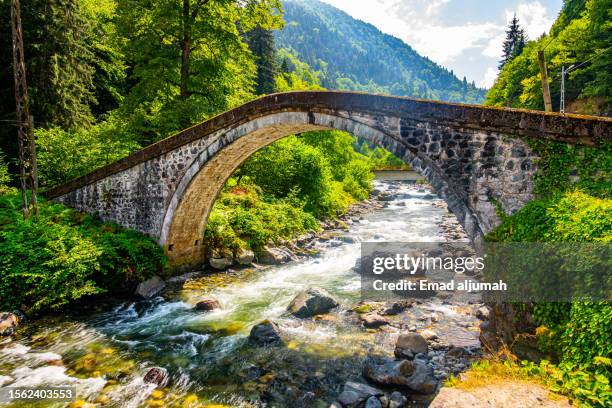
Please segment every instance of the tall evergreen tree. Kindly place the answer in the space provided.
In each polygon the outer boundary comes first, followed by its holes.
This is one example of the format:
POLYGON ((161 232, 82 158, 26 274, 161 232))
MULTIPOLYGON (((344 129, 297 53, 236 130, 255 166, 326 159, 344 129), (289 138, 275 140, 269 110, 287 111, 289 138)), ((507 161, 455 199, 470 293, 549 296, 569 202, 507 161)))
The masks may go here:
MULTIPOLYGON (((21 15, 25 49, 25 59, 30 101, 30 111, 37 127, 61 126, 66 129, 74 129, 89 125, 93 120, 91 105, 95 103, 92 60, 93 56, 90 46, 89 25, 87 19, 83 15, 79 0, 22 0, 21 15)), ((15 120, 15 110, 10 19, 10 1, 1 1, 0 6, 0 15, 5 24, 0 25, 0 60, 4 62, 0 68, 0 120, 15 120)), ((3 126, 0 130, 0 146, 10 158, 16 157, 16 135, 14 126, 3 126)))
POLYGON ((130 127, 134 133, 140 135, 139 143, 146 144, 188 126, 209 116, 247 99, 251 94, 255 70, 253 58, 238 29, 248 32, 258 26, 264 29, 279 28, 283 16, 278 12, 282 7, 279 0, 173 0, 161 1, 139 0, 117 0, 117 25, 119 34, 125 39, 124 55, 129 56, 128 63, 132 68, 129 80, 133 85, 122 108, 123 115, 130 121, 130 127))
POLYGON ((250 48, 255 57, 255 61, 257 68, 256 94, 260 95, 272 93, 275 89, 275 78, 277 74, 276 58, 276 54, 273 34, 271 30, 267 30, 259 26, 257 26, 245 35, 250 48))
POLYGON ((520 26, 518 18, 514 15, 506 31, 506 38, 503 45, 502 58, 499 65, 500 71, 507 62, 521 53, 525 46, 526 38, 524 31, 520 26))

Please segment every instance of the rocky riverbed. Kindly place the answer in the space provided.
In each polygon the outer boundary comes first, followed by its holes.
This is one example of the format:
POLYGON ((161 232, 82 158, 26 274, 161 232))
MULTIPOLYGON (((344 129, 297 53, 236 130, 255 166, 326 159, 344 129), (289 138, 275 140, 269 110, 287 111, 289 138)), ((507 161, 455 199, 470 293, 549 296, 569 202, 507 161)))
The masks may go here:
POLYGON ((289 253, 275 264, 238 267, 235 257, 224 272, 204 275, 195 273, 165 282, 158 281, 141 288, 150 297, 144 301, 116 303, 111 310, 78 318, 59 316, 24 324, 11 335, 0 340, 0 386, 17 385, 69 384, 78 386, 79 400, 70 404, 74 407, 93 406, 174 406, 178 407, 221 406, 261 407, 394 407, 427 405, 444 379, 467 368, 480 355, 479 326, 489 313, 479 302, 477 294, 469 299, 449 297, 408 301, 364 302, 360 299, 360 276, 354 269, 362 241, 444 242, 468 240, 454 217, 427 186, 397 181, 377 181, 374 196, 352 209, 345 218, 326 226, 321 234, 305 236, 272 249, 289 253))

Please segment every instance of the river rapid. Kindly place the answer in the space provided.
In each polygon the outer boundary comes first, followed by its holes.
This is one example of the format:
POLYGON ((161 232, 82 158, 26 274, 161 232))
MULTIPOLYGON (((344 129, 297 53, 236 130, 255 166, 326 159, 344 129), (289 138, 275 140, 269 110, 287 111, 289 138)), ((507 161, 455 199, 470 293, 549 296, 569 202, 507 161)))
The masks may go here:
MULTIPOLYGON (((386 315, 382 312, 389 304, 360 304, 360 277, 354 268, 360 254, 360 242, 431 242, 467 240, 456 220, 428 187, 401 180, 395 174, 391 180, 377 179, 375 189, 385 197, 382 208, 347 218, 348 229, 330 230, 314 244, 319 254, 281 265, 250 268, 194 278, 181 285, 174 285, 160 297, 147 301, 121 303, 84 317, 53 316, 27 324, 11 337, 0 340, 0 386, 75 385, 78 391, 78 400, 71 403, 45 404, 13 404, 7 406, 134 407, 264 406, 285 407, 330 407, 347 381, 366 382, 361 375, 365 359, 372 355, 391 356, 399 332, 430 330, 436 335, 430 346, 428 361, 439 381, 466 368, 479 353, 477 308, 477 298, 459 301, 435 298, 412 303, 399 313, 386 315), (287 306, 298 292, 313 286, 324 288, 340 300, 340 306, 328 314, 300 320, 286 313, 287 306), (279 347, 257 347, 247 344, 247 338, 252 325, 270 318, 280 325, 284 342, 279 347), (389 323, 377 329, 365 328, 355 308, 381 311, 389 323), (146 385, 142 377, 152 367, 164 367, 168 373, 167 386, 146 385), (193 305, 203 298, 217 298, 222 308, 211 312, 193 311, 193 305), (461 347, 466 357, 453 358, 446 354, 451 346, 461 347)), ((425 405, 428 398, 405 393, 409 400, 425 405)))

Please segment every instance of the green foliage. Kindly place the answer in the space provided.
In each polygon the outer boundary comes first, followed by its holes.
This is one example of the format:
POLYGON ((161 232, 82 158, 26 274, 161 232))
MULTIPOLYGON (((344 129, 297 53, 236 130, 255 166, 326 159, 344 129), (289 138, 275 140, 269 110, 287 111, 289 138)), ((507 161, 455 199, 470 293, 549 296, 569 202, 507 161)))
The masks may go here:
MULTIPOLYGON (((514 215, 504 218, 503 223, 486 238, 493 241, 532 242, 598 242, 609 243, 612 239, 612 204, 609 197, 610 153, 608 145, 599 150, 544 141, 535 142, 531 144, 542 156, 539 166, 540 173, 536 181, 536 190, 542 198, 530 202, 514 215)), ((571 303, 537 303, 532 310, 536 322, 541 326, 536 332, 541 350, 556 355, 559 361, 558 366, 547 364, 544 369, 550 380, 548 384, 553 391, 561 392, 579 400, 583 406, 605 407, 612 402, 609 381, 611 374, 612 345, 609 340, 612 329, 612 306, 607 302, 575 302, 571 303)), ((593 284, 605 287, 606 282, 590 282, 589 276, 581 276, 582 285, 593 284)), ((603 258, 591 260, 584 256, 584 262, 604 262, 603 258)))
POLYGON ((286 27, 276 35, 279 48, 284 48, 311 67, 316 72, 320 73, 321 85, 328 89, 351 90, 452 101, 474 103, 482 102, 485 91, 457 78, 454 73, 421 56, 410 47, 397 38, 384 34, 371 25, 356 20, 327 4, 312 0, 293 0, 284 2, 286 27))
POLYGON ((331 217, 345 212, 352 201, 366 198, 371 191, 373 179, 370 160, 353 149, 355 138, 347 133, 336 131, 324 131, 322 132, 310 132, 297 136, 287 137, 261 150, 248 159, 236 173, 239 178, 246 177, 254 184, 260 187, 265 195, 277 198, 283 198, 293 194, 305 203, 305 210, 318 217, 331 217))
POLYGON ((524 361, 519 369, 532 377, 538 377, 551 391, 568 396, 581 407, 608 407, 612 405, 612 394, 610 391, 610 380, 612 373, 612 360, 605 358, 596 358, 595 363, 598 367, 598 372, 593 372, 592 367, 585 367, 577 364, 569 363, 562 363, 558 365, 552 364, 548 361, 544 360, 539 364, 524 361))
POLYGON ((609 179, 612 172, 612 144, 606 143, 600 147, 594 148, 577 145, 571 145, 540 139, 534 139, 529 141, 530 146, 537 152, 540 158, 537 164, 539 169, 535 179, 535 193, 542 197, 565 191, 569 189, 578 188, 600 197, 610 197, 612 186, 609 179))
POLYGON ((38 149, 37 154, 39 169, 39 183, 42 188, 49 188, 61 184, 128 155, 130 151, 135 151, 140 148, 136 143, 115 140, 112 130, 107 128, 108 123, 104 122, 89 129, 73 132, 68 132, 57 127, 53 127, 47 130, 43 129, 37 129, 36 133, 38 149))
POLYGON ((253 97, 252 91, 256 72, 254 58, 239 31, 247 32, 258 26, 265 30, 278 28, 282 22, 280 13, 281 7, 279 0, 250 0, 245 2, 232 0, 150 2, 145 0, 117 0, 116 19, 118 33, 123 39, 123 52, 133 69, 129 78, 134 83, 120 109, 122 116, 126 118, 132 131, 140 137, 139 143, 146 144, 190 126, 212 115, 244 102, 253 97))
POLYGON ((0 197, 0 309, 7 310, 18 308, 33 313, 59 309, 84 297, 104 293, 120 292, 159 271, 166 261, 161 249, 153 240, 140 234, 102 223, 92 218, 65 208, 58 204, 40 202, 40 213, 37 217, 25 219, 21 215, 19 197, 4 195, 0 197))
POLYGON ((8 193, 12 189, 9 187, 9 183, 11 180, 11 175, 9 174, 8 165, 5 160, 5 157, 0 149, 0 194, 8 193))
POLYGON ((387 150, 380 147, 374 146, 371 145, 364 140, 359 140, 356 146, 356 150, 361 154, 367 157, 375 170, 410 170, 410 166, 398 157, 387 150))
POLYGON ((505 219, 500 226, 487 236, 488 240, 498 242, 589 242, 596 241, 609 242, 612 238, 612 203, 610 199, 603 199, 591 196, 581 191, 570 191, 550 198, 530 201, 522 209, 512 216, 505 219))
POLYGON ((235 186, 236 180, 234 179, 229 182, 228 186, 215 203, 214 207, 209 218, 204 236, 206 244, 209 248, 226 248, 235 252, 240 248, 251 248, 258 251, 270 241, 277 242, 281 239, 289 239, 310 230, 317 230, 319 226, 315 218, 303 209, 303 203, 293 195, 286 198, 263 201, 255 186, 241 184, 240 186, 235 186))
POLYGON ((291 238, 308 230, 318 229, 317 218, 332 218, 346 211, 350 203, 366 198, 371 191, 373 179, 371 160, 352 149, 357 140, 347 133, 336 131, 321 131, 288 137, 276 142, 254 154, 235 172, 214 207, 208 220, 205 239, 210 247, 235 251, 241 247, 249 247, 258 250, 270 241, 291 238))
POLYGON ((297 58, 287 49, 280 49, 278 52, 280 62, 280 71, 276 78, 276 90, 280 92, 303 90, 322 90, 320 77, 322 75, 320 71, 313 71, 309 65, 301 61, 297 58))
POLYGON ((577 67, 569 75, 566 82, 566 101, 578 101, 570 106, 570 110, 582 113, 606 114, 612 105, 611 87, 612 81, 612 74, 609 67, 612 62, 612 26, 609 22, 612 15, 612 8, 609 0, 588 0, 581 2, 567 1, 549 35, 527 43, 523 52, 505 64, 494 85, 486 97, 486 104, 497 106, 508 106, 543 110, 543 103, 537 54, 546 44, 546 58, 549 75, 551 79, 551 95, 554 109, 558 111, 560 91, 560 82, 556 75, 563 65, 567 68, 572 65, 577 67))
POLYGON ((260 27, 256 27, 245 35, 249 48, 255 57, 255 61, 257 68, 256 88, 254 92, 258 95, 268 94, 274 92, 276 87, 277 66, 276 57, 276 53, 274 41, 274 36, 271 30, 267 30, 260 27))

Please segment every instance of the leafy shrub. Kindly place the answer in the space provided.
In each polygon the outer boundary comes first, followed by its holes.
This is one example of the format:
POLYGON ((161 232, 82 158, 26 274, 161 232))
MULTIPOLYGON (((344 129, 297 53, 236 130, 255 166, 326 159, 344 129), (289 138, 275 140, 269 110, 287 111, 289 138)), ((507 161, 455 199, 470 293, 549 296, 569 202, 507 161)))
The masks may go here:
POLYGON ((298 136, 291 136, 281 140, 261 150, 248 159, 235 174, 241 182, 245 177, 251 183, 260 187, 264 196, 273 199, 282 199, 292 195, 304 202, 304 210, 320 218, 333 217, 346 211, 350 203, 356 199, 367 198, 372 187, 373 176, 370 171, 371 167, 366 158, 355 152, 352 146, 354 138, 346 133, 335 131, 328 132, 311 132, 298 136))
POLYGON ((0 309, 20 308, 27 312, 38 312, 61 308, 86 296, 104 293, 121 292, 138 282, 158 272, 165 263, 165 258, 161 249, 153 240, 140 234, 100 222, 89 216, 81 214, 57 204, 41 202, 38 216, 24 220, 20 212, 20 201, 16 196, 0 195, 0 309))
MULTIPOLYGON (((541 326, 536 332, 541 350, 554 353, 559 362, 558 366, 547 364, 546 371, 554 380, 549 384, 552 389, 578 399, 586 406, 609 406, 612 397, 609 391, 609 379, 612 373, 612 345, 609 340, 612 329, 612 306, 607 302, 574 302, 570 303, 536 303, 533 308, 534 320, 541 326)), ((494 241, 529 242, 598 242, 609 243, 612 237, 612 205, 610 199, 597 197, 580 190, 571 190, 531 202, 511 217, 506 217, 500 226, 487 237, 494 241)), ((589 276, 582 277, 582 285, 589 284, 589 276)), ((596 258, 593 262, 605 262, 596 258)), ((606 282, 594 282, 603 286, 606 282)))
POLYGON ((314 216, 304 211, 303 204, 293 195, 284 199, 277 199, 270 202, 263 201, 258 194, 256 187, 241 185, 227 188, 218 199, 214 206, 208 221, 205 233, 205 241, 209 248, 225 248, 235 251, 239 248, 250 248, 258 250, 270 241, 292 238, 309 230, 316 230, 320 227, 314 216))
POLYGON ((11 182, 11 177, 9 172, 8 165, 5 160, 5 156, 0 149, 0 194, 4 194, 11 191, 11 187, 9 185, 10 180, 11 182))

